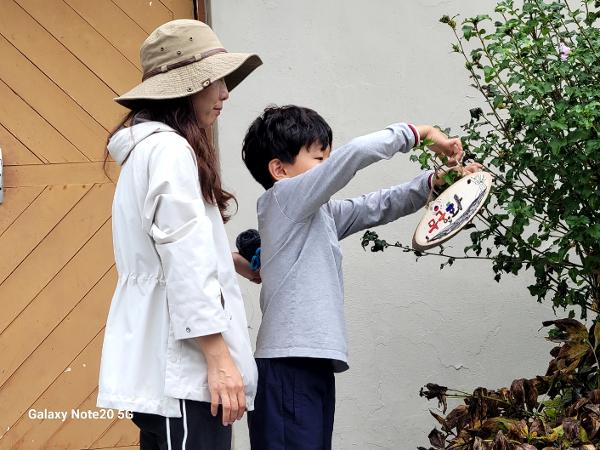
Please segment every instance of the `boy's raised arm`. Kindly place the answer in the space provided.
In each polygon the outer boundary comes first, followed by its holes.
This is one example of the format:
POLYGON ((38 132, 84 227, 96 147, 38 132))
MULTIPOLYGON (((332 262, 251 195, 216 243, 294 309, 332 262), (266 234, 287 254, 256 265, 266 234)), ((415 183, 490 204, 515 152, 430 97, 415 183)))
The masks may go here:
POLYGON ((406 153, 416 144, 418 137, 416 127, 404 123, 400 123, 391 125, 380 131, 356 138, 345 145, 332 152, 330 157, 322 163, 302 174, 289 178, 281 180, 274 185, 274 193, 284 214, 294 221, 301 222, 314 213, 353 178, 357 171, 382 159, 389 159, 398 152, 406 153))
POLYGON ((409 182, 363 195, 359 197, 339 200, 333 199, 329 201, 329 207, 334 218, 338 234, 340 240, 352 234, 367 228, 385 224, 417 211, 426 204, 430 192, 433 172, 429 170, 419 175, 409 182))
MULTIPOLYGON (((388 189, 384 189, 354 198, 339 200, 335 199, 329 200, 329 207, 335 222, 338 236, 340 240, 354 233, 368 228, 385 224, 407 215, 414 213, 425 205, 434 186, 440 186, 445 183, 444 179, 445 169, 438 173, 430 170, 425 172, 406 183, 394 186, 388 189)), ((461 166, 450 170, 456 171, 461 177, 484 169, 480 163, 472 162, 465 166, 461 166)))

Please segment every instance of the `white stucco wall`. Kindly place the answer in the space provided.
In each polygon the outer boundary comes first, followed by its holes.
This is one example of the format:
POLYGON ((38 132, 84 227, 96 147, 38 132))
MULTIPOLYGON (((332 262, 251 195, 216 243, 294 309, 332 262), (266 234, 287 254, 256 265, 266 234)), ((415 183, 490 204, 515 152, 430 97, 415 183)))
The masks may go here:
MULTIPOLYGON (((376 130, 392 122, 401 121, 449 126, 455 131, 468 119, 468 109, 482 101, 470 86, 461 56, 450 52, 451 30, 437 21, 441 15, 459 13, 463 16, 493 11, 494 0, 381 0, 369 2, 356 0, 216 0, 212 2, 212 25, 229 51, 257 51, 265 64, 232 93, 218 124, 225 184, 236 193, 241 209, 228 226, 232 244, 239 231, 256 226, 255 199, 263 192, 244 167, 239 153, 245 129, 268 103, 293 103, 316 108, 333 127, 335 147, 355 136, 376 130)), ((334 449, 412 449, 427 444, 427 433, 435 425, 427 410, 435 405, 418 396, 419 387, 430 381, 470 391, 480 385, 495 387, 508 385, 516 378, 545 372, 550 346, 543 339, 540 320, 553 317, 550 307, 537 304, 528 294, 525 278, 506 277, 497 285, 488 263, 458 261, 452 268, 439 271, 440 259, 428 258, 415 262, 415 258, 392 248, 384 254, 361 251, 358 234, 342 242, 346 288, 346 307, 351 369, 337 377, 337 410, 334 435, 334 449)), ((390 161, 378 163, 359 173, 340 196, 353 196, 402 182, 418 173, 419 168, 402 154, 390 161)), ((420 213, 376 230, 385 238, 409 243, 420 213)), ((253 341, 260 322, 257 287, 242 281, 253 341)), ((249 449, 245 423, 235 427, 235 449, 249 449)), ((462 236, 452 241, 456 254, 461 254, 466 241, 462 236)))

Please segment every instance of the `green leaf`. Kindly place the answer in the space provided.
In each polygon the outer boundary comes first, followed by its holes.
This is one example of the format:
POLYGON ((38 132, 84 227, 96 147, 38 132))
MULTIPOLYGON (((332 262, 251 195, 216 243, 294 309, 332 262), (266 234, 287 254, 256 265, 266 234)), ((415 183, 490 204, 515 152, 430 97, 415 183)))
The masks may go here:
POLYGON ((549 123, 552 128, 560 130, 566 130, 569 128, 568 127, 564 121, 551 120, 549 123))
POLYGON ((591 225, 588 229, 589 235, 590 235, 592 239, 598 240, 600 243, 600 223, 598 223, 591 225))
POLYGON ((496 75, 496 69, 493 67, 488 66, 484 66, 483 69, 485 80, 486 84, 487 83, 491 82, 496 75))
POLYGON ((465 24, 462 28, 462 32, 464 37, 467 41, 472 37, 475 35, 474 28, 473 26, 469 24, 465 24))

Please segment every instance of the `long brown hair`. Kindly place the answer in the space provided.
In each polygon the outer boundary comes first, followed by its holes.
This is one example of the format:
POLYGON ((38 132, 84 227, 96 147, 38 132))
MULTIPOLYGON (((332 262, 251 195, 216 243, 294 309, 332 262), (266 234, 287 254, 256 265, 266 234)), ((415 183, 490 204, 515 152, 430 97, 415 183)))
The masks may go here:
MULTIPOLYGON (((234 202, 237 210, 237 201, 233 195, 222 188, 218 154, 208 137, 205 129, 200 126, 196 118, 191 96, 183 98, 141 102, 134 107, 109 134, 107 141, 123 126, 131 126, 134 116, 143 111, 144 118, 164 123, 172 128, 187 140, 197 156, 198 166, 198 173, 202 194, 207 203, 218 206, 224 222, 228 221, 232 215, 226 212, 230 201, 234 202)), ((108 158, 108 149, 105 158, 105 165, 108 158)))

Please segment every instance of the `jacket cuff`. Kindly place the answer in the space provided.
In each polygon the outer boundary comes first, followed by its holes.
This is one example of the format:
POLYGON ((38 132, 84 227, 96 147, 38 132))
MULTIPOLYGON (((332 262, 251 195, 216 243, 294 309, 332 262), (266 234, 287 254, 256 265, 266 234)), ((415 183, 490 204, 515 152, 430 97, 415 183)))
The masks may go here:
POLYGON ((229 319, 223 310, 223 314, 218 317, 212 317, 208 324, 206 317, 196 317, 190 316, 172 321, 173 332, 175 340, 187 339, 210 335, 225 332, 229 327, 229 319))

